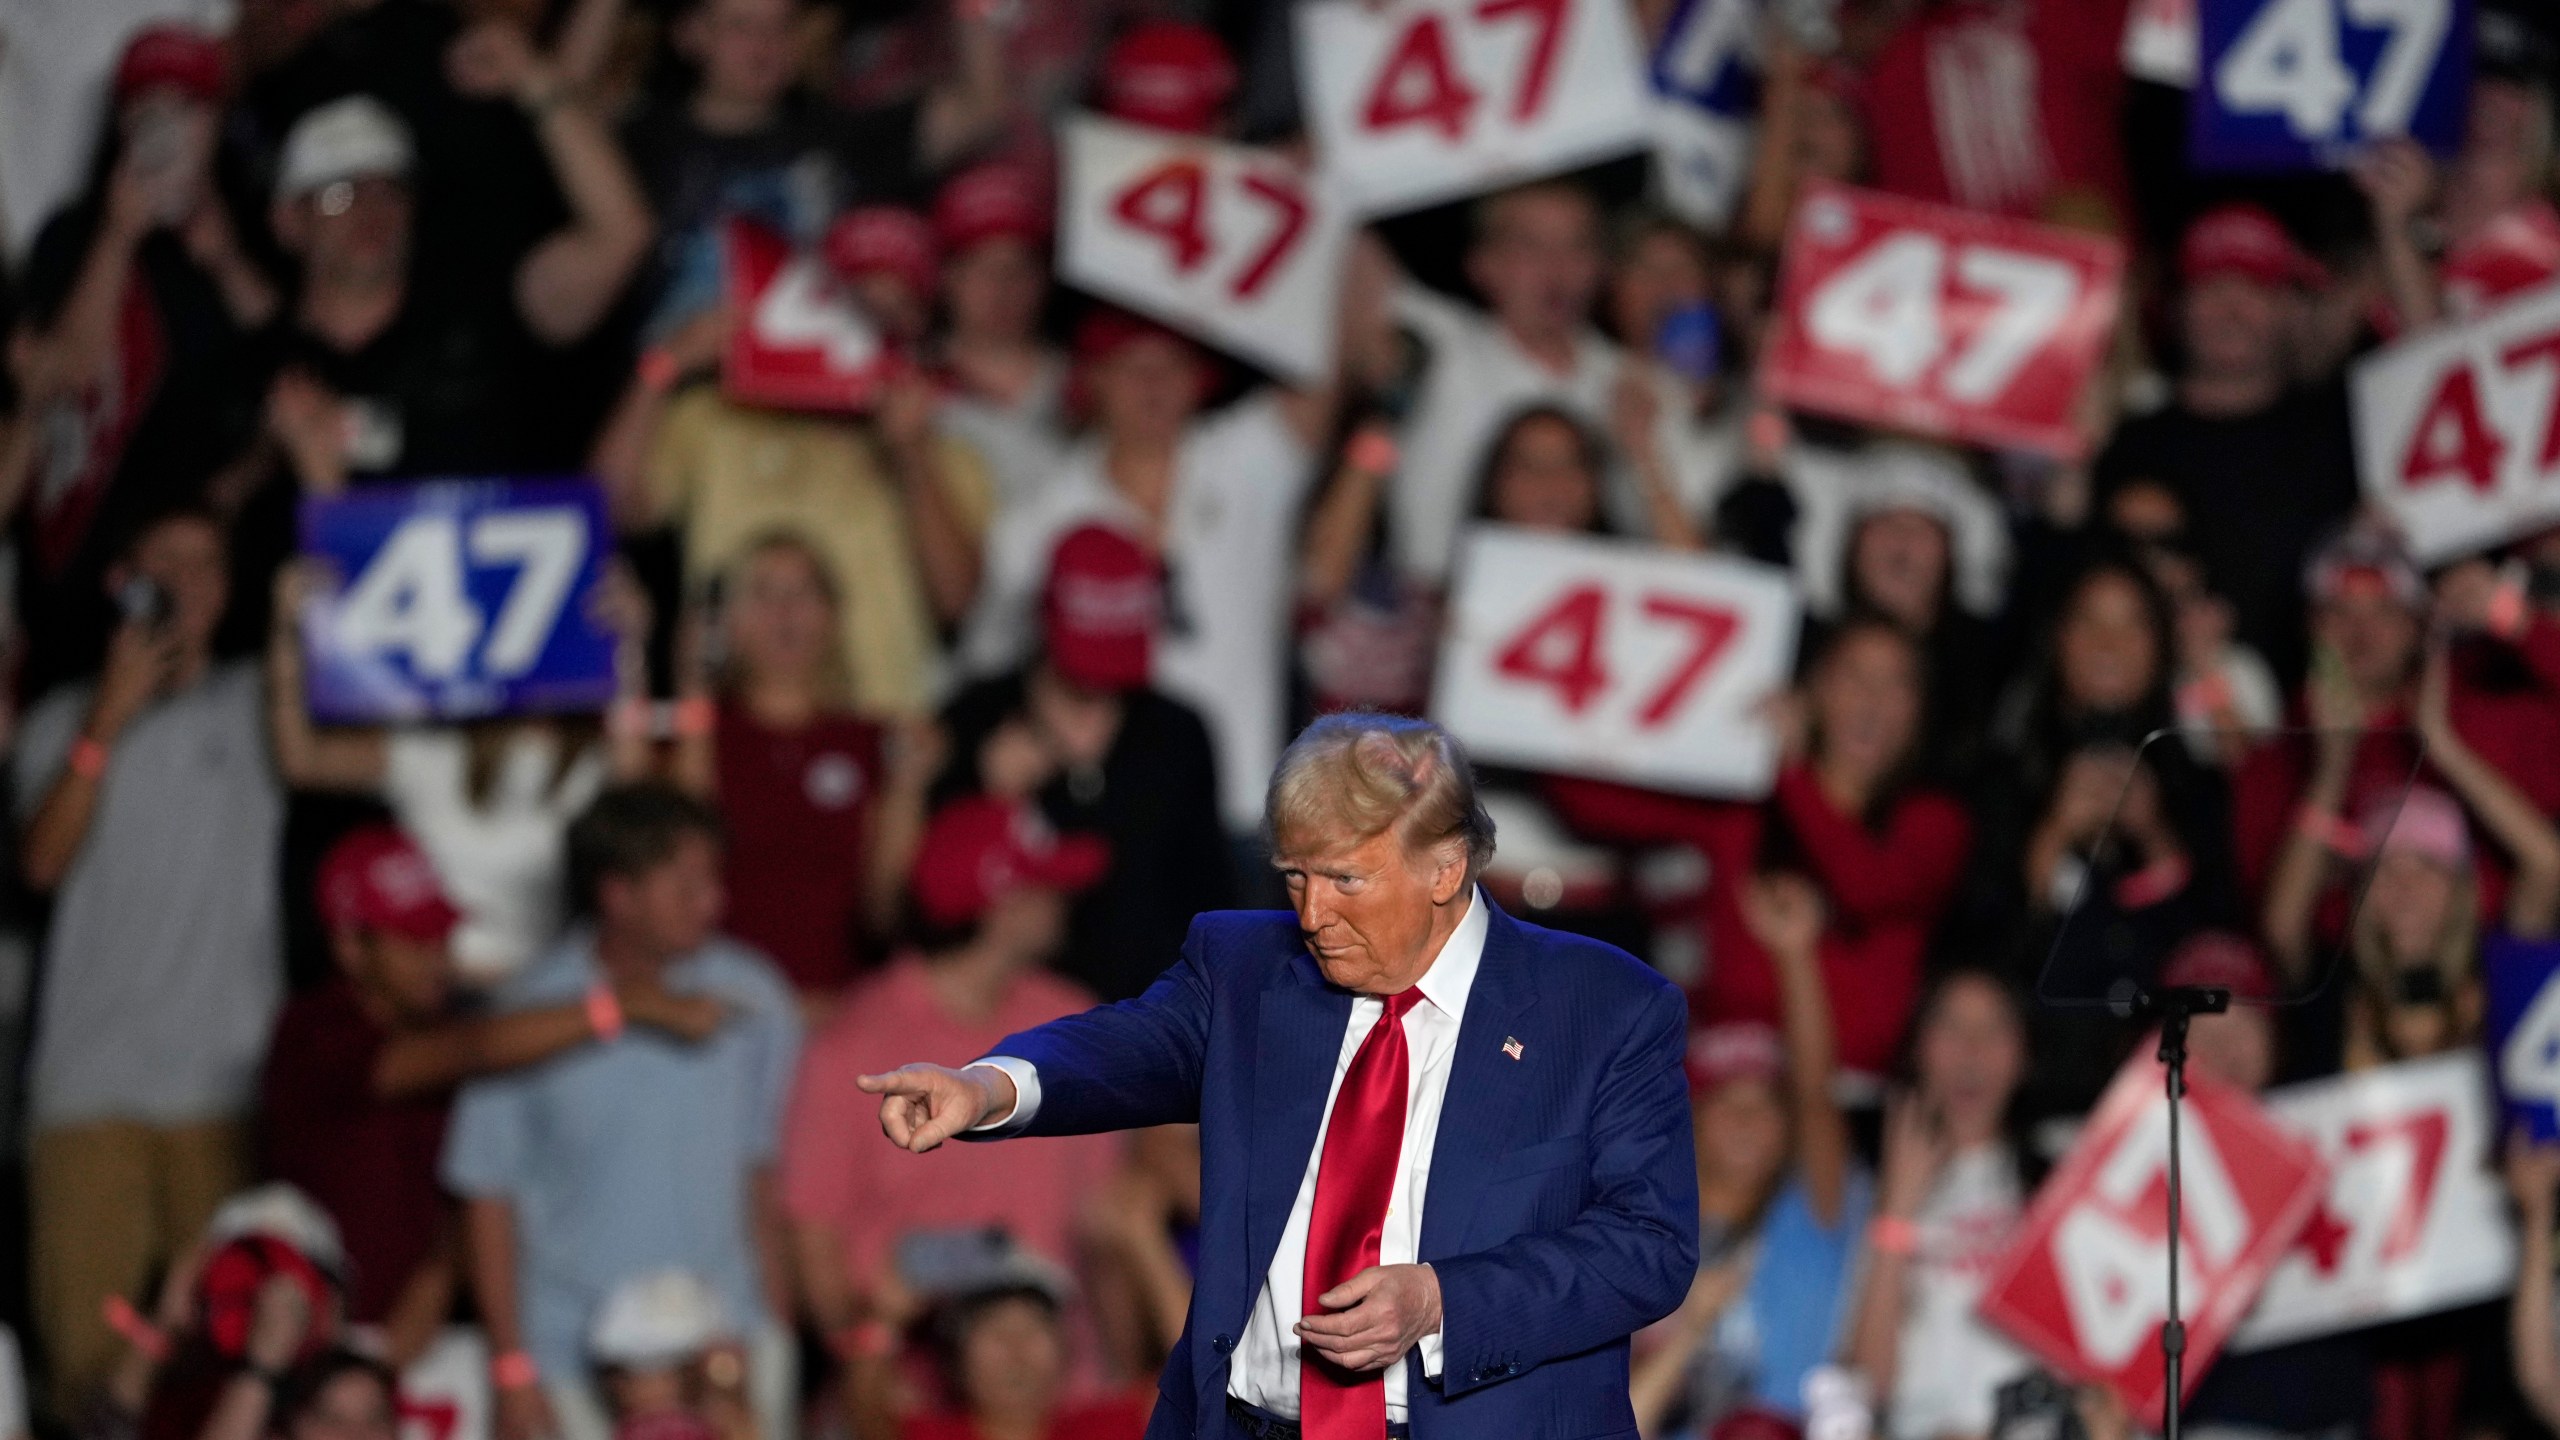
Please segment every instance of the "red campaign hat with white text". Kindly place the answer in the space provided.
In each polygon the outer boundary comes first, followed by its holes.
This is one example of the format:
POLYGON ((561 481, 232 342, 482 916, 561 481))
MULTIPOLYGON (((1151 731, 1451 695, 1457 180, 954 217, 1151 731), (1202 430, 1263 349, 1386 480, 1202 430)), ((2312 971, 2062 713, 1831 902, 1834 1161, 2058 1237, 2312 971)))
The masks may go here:
POLYGON ((1109 846, 1096 835, 1060 835, 1033 806, 985 794, 954 801, 935 814, 920 844, 911 880, 912 896, 925 919, 940 926, 964 926, 978 921, 1001 899, 1019 889, 1036 886, 1071 894, 1085 890, 1101 879, 1109 863, 1109 846))

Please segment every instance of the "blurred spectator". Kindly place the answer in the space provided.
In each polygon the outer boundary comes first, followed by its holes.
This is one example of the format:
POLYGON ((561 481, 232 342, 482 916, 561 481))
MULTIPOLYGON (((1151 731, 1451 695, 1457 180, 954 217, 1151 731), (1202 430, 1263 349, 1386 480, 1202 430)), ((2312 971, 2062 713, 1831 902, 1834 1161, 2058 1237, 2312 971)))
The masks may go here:
POLYGON ((948 1402, 933 1412, 910 1417, 897 1429, 899 1440, 997 1440, 1003 1436, 1029 1440, 1135 1440, 1145 1431, 1149 1401, 1134 1397, 1068 1404, 1069 1331, 1062 1317, 1067 1295, 1063 1276, 1042 1266, 1018 1264, 977 1276, 937 1303, 930 1320, 948 1391, 948 1402))
POLYGON ((603 732, 590 716, 529 714, 442 725, 318 727, 306 710, 300 619, 312 571, 298 560, 280 572, 267 653, 267 728, 279 771, 297 789, 379 797, 429 858, 444 890, 462 914, 451 948, 467 979, 485 984, 531 964, 554 940, 563 919, 562 837, 570 822, 611 781, 646 774, 651 762, 645 728, 634 723, 646 680, 640 649, 649 628, 646 601, 627 572, 613 568, 598 593, 585 598, 617 635, 620 698, 603 732))
POLYGON ((215 182, 214 157, 228 75, 221 39, 190 27, 161 23, 137 32, 117 63, 98 153, 85 191, 46 223, 26 264, 21 333, 10 360, 33 424, 23 484, 6 487, 4 510, 27 501, 27 560, 21 573, 21 609, 49 622, 32 628, 26 682, 40 689, 92 663, 112 618, 94 599, 110 550, 139 516, 189 498, 254 433, 256 397, 238 375, 245 336, 267 325, 278 307, 277 291, 246 246, 215 182))
POLYGON ((1632 461, 1650 459, 1661 468, 1650 488, 1613 476, 1609 512, 1643 529, 1658 491, 1667 492, 1686 515, 1700 512, 1708 499, 1705 477, 1675 471, 1691 406, 1669 378, 1595 333, 1588 323, 1601 286, 1604 261, 1599 214, 1591 195, 1571 182, 1549 180, 1498 193, 1476 201, 1465 270, 1490 311, 1485 314, 1405 280, 1393 293, 1394 316, 1417 336, 1426 355, 1419 389, 1400 426, 1401 466, 1387 498, 1397 559, 1410 574, 1433 583, 1445 582, 1474 490, 1469 481, 1486 473, 1488 455, 1513 416, 1530 404, 1552 404, 1597 427, 1628 411, 1613 428, 1632 461))
POLYGON ((964 170, 942 185, 931 213, 941 255, 941 295, 945 324, 932 352, 950 393, 941 412, 944 425, 986 459, 1001 506, 1020 505, 1046 484, 1067 455, 1066 360, 1040 332, 1042 314, 1049 297, 1050 202, 1041 176, 1018 164, 994 161, 964 170))
POLYGON ((1222 814, 1241 865, 1257 869, 1263 792, 1288 719, 1283 684, 1292 587, 1286 543, 1313 475, 1314 449, 1329 427, 1332 394, 1265 387, 1206 419, 1199 414, 1217 379, 1215 364, 1194 342, 1125 312, 1097 308, 1076 331, 1076 380, 1090 407, 1094 428, 1045 490, 1002 515, 988 537, 984 591, 964 633, 960 661, 981 677, 1017 665, 1035 646, 1038 597, 1058 542, 1070 530, 1094 522, 1115 524, 1144 539, 1169 570, 1167 620, 1150 666, 1157 684, 1201 712, 1216 745, 1222 814))
POLYGON ((874 204, 848 208, 830 224, 820 242, 820 253, 882 333, 882 337, 898 354, 912 356, 922 345, 937 300, 939 276, 935 234, 929 222, 919 212, 896 205, 874 204))
POLYGON ((688 789, 718 801, 730 831, 725 857, 731 933, 774 960, 812 1010, 831 1004, 874 950, 871 940, 892 930, 934 757, 925 737, 912 731, 893 736, 852 713, 842 667, 841 591, 824 558, 797 532, 781 532, 746 546, 719 588, 717 606, 700 619, 688 698, 678 704, 675 772, 688 789))
MULTIPOLYGON (((353 830, 334 845, 320 866, 317 899, 338 973, 290 1001, 277 1021, 260 1082, 261 1147, 267 1173, 310 1194, 337 1223, 349 1260, 348 1320, 382 1329, 384 1353, 403 1364, 420 1355, 452 1313, 461 1278, 459 1225, 436 1176, 454 1089, 471 1077, 528 1066, 600 1039, 595 1008, 581 1001, 487 1016, 467 1015, 460 1003, 449 940, 461 916, 446 899, 425 854, 393 827, 378 825, 353 830)), ((615 1000, 626 1020, 689 1042, 707 1038, 723 1019, 717 1001, 645 983, 617 986, 615 1000)))
POLYGON ((55 896, 30 1068, 30 1199, 35 1305, 58 1413, 78 1414, 114 1359, 115 1341, 99 1310, 108 1296, 131 1296, 197 1234, 221 1197, 239 1187, 246 1158, 243 1122, 283 983, 275 875, 284 803, 258 722, 260 687, 255 665, 215 661, 209 646, 230 601, 224 528, 201 512, 173 511, 143 526, 108 573, 127 610, 98 679, 57 688, 29 712, 12 759, 23 877, 33 890, 55 896))
POLYGON ((2555 1297, 2555 1274, 2560 1274, 2560 1256, 2555 1256, 2555 1237, 2560 1231, 2560 1143, 2534 1142, 2523 1136, 2510 1136, 2505 1157, 2505 1177, 2518 1214, 2519 1251, 2516 1288, 2510 1303, 2510 1354, 2517 1387, 2535 1419, 2547 1427, 2560 1426, 2560 1297, 2555 1297))
POLYGON ((634 1277, 616 1288, 599 1309, 588 1332, 588 1352, 599 1373, 617 1440, 759 1440, 756 1419, 745 1390, 747 1355, 715 1291, 699 1277, 680 1268, 634 1277))
POLYGON ((1201 1191, 1198 1127, 1175 1124, 1136 1132, 1117 1177, 1088 1200, 1083 1229, 1093 1263, 1088 1271, 1098 1330, 1110 1343, 1121 1372, 1142 1375, 1158 1369, 1187 1322, 1198 1252, 1201 1191))
POLYGON ((1918 649, 1901 629, 1864 619, 1838 627, 1812 657, 1783 723, 1788 737, 1772 797, 1761 804, 1693 800, 1589 781, 1552 780, 1546 792, 1566 818, 1589 832, 1621 840, 1692 843, 1708 856, 1709 880, 1702 900, 1711 961, 1692 1001, 1703 1019, 1776 1021, 1780 1015, 1778 976, 1746 916, 1743 899, 1751 876, 1773 863, 1801 869, 1819 885, 1827 910, 1819 967, 1830 992, 1861 997, 1833 1014, 1840 1066, 1872 1075, 1883 1073, 1913 1011, 1929 936, 1954 895, 1971 843, 1971 825, 1952 799, 1915 781, 1925 701, 1918 649))
POLYGON ((2369 204, 2391 307, 2400 326, 2416 330, 2448 317, 2464 320, 2560 275, 2560 211, 2550 195, 2556 144, 2551 85, 2546 77, 2490 72, 2474 77, 2461 148, 2441 170, 2425 149, 2405 139, 2382 141, 2358 157, 2352 174, 2369 204), (2431 217, 2440 252, 2432 262, 2421 250, 2420 224, 2431 217))
POLYGON ((2184 363, 2170 406, 2120 425, 2097 463, 2098 488, 2115 525, 2128 505, 2166 506, 2169 528, 2184 531, 2204 563, 2208 588, 2230 600, 2238 637, 2262 654, 2288 684, 2303 672, 2303 610, 2292 578, 2317 537, 2344 520, 2357 502, 2356 472, 2342 388, 2333 381, 2296 392, 2286 349, 2301 291, 2316 269, 2272 215, 2254 204, 2234 203, 2213 209, 2188 226, 2178 250, 2178 331, 2184 363))
POLYGON ((1844 1330, 1852 1269, 1871 1202, 1869 1181, 1854 1170, 1847 1125, 1832 1095, 1833 1023, 1817 956, 1823 925, 1821 893, 1803 877, 1780 874, 1752 879, 1743 901, 1746 918, 1779 974, 1785 1035, 1751 1022, 1706 1027, 1691 1037, 1689 1073, 1698 1149, 1703 1265, 1685 1303, 1644 1337, 1654 1348, 1635 1368, 1632 1397, 1641 1431, 1654 1436, 1679 1426, 1704 1435, 1730 1415, 1753 1409, 1802 1421, 1807 1375, 1833 1355, 1844 1330))
POLYGON ((2166 538, 2142 545, 2140 556, 2172 608, 2176 659, 2175 711, 2189 748, 2200 762, 2228 769, 2237 764, 2267 731, 2282 720, 2283 696, 2271 668, 2256 650, 2235 638, 2233 606, 2207 587, 2203 563, 2183 539, 2166 538))
POLYGON ((208 1436, 206 1440, 249 1440, 263 1434, 282 1440, 395 1440, 401 1421, 397 1376, 382 1360, 349 1350, 336 1348, 296 1367, 282 1384, 272 1388, 272 1417, 263 1431, 246 1424, 246 1409, 240 1413, 241 1427, 230 1436, 208 1436))
POLYGON ((1102 114, 1127 123, 1181 134, 1214 135, 1223 128, 1227 107, 1238 86, 1238 71, 1225 43, 1206 26, 1179 20, 1150 18, 1134 24, 1115 38, 1101 56, 1095 103, 1102 114))
POLYGON ((498 995, 505 1012, 581 1001, 614 1040, 464 1086, 444 1157, 442 1178, 464 1200, 469 1268, 490 1347, 501 1440, 607 1440, 610 1417, 586 1374, 585 1331, 599 1305, 624 1281, 671 1266, 689 1269, 711 1285, 749 1343, 748 1387, 762 1433, 789 1434, 795 1388, 783 1239, 771 1174, 800 1030, 790 990, 766 961, 714 935, 722 906, 718 817, 706 805, 668 787, 644 784, 609 788, 569 829, 567 871, 584 924, 498 995), (624 1029, 616 991, 631 984, 717 998, 729 1018, 700 1044, 624 1029))
POLYGON ((1054 547, 1040 603, 1041 650, 1013 672, 972 683, 952 698, 941 717, 951 753, 931 795, 939 803, 978 793, 1033 802, 1060 831, 1094 834, 1109 845, 1111 862, 1098 883, 1075 902, 1056 969, 1101 999, 1127 999, 1142 992, 1177 952, 1195 914, 1232 906, 1238 890, 1219 815, 1218 770, 1208 731, 1198 713, 1148 684, 1165 616, 1162 568, 1134 539, 1106 525, 1086 524, 1067 532, 1054 547))
POLYGON ((2363 893, 2347 936, 2352 968, 2343 1059, 2354 1068, 2438 1053, 2476 1040, 2483 1015, 2481 952, 2547 946, 2560 913, 2560 833, 2534 803, 2468 744, 2450 721, 2450 658, 2439 649, 2425 662, 2412 717, 2431 769, 2453 792, 2423 784, 2376 793, 2364 802, 2353 825, 2343 819, 2357 732, 2324 727, 2312 738, 2316 758, 2298 824, 2286 838, 2267 891, 2266 931, 2276 958, 2296 983, 2318 980, 2315 917, 2340 868, 2362 873, 2363 893), (2507 860, 2501 910, 2486 910, 2470 837, 2473 816, 2507 860))
POLYGON ((1994 1259, 2006 1245, 2039 1176, 2021 1140, 2015 1107, 2030 1061, 2020 1003, 2004 983, 1982 971, 1955 969, 1939 977, 1915 1012, 1909 1046, 1910 1090, 1888 1106, 1874 1222, 1869 1227, 1863 1278, 1845 1354, 1880 1396, 1880 1433, 1898 1440, 1990 1433, 1996 1388, 2033 1367, 2027 1355, 1974 1314, 1994 1259))
POLYGON ((921 1054, 964 1064, 1019 1029, 1087 1008, 1091 996, 1041 970, 1063 939, 1068 901, 1099 878, 1110 858, 1102 841, 1090 836, 1059 836, 1029 807, 991 796, 953 802, 934 817, 918 855, 908 900, 916 946, 862 986, 812 1040, 792 1092, 783 1155, 781 1198, 791 1222, 799 1286, 811 1317, 844 1359, 854 1358, 860 1322, 876 1317, 883 1288, 928 1291, 927 1260, 946 1241, 995 1227, 1053 1265, 1073 1262, 1080 1209, 1111 1173, 1114 1144, 1098 1137, 1036 1141, 1028 1145, 948 1147, 920 1161, 877 1142, 877 1100, 855 1082, 921 1054))
POLYGON ((759 220, 803 244, 815 243, 832 217, 849 204, 903 198, 914 190, 917 173, 938 168, 986 139, 1010 110, 999 28, 988 13, 973 12, 955 23, 960 60, 950 77, 916 100, 848 111, 798 91, 802 37, 812 9, 800 0, 683 0, 674 9, 673 45, 686 64, 689 82, 683 94, 651 102, 624 128, 623 141, 658 223, 657 260, 647 284, 648 338, 662 341, 721 298, 720 222, 735 215, 759 220))
POLYGON ((596 447, 592 465, 604 484, 618 524, 631 531, 673 526, 681 542, 686 574, 697 583, 728 568, 750 543, 780 532, 799 533, 847 588, 840 609, 843 664, 855 710, 872 715, 916 714, 928 703, 940 648, 939 630, 967 612, 979 587, 982 542, 994 501, 987 471, 974 450, 938 429, 936 390, 922 374, 902 366, 880 389, 872 413, 862 418, 754 409, 734 403, 711 384, 675 385, 715 364, 727 341, 726 311, 703 314, 641 366, 596 447))
POLYGON ((343 1302, 346 1261, 334 1224, 305 1196, 288 1185, 269 1184, 228 1197, 172 1270, 187 1290, 182 1319, 171 1331, 139 1330, 147 1356, 148 1399, 139 1408, 136 1431, 145 1440, 259 1440, 274 1416, 278 1393, 297 1366, 318 1360, 344 1342, 343 1302))
POLYGON ((442 257, 416 245, 415 148, 411 129, 377 98, 353 94, 305 114, 285 137, 274 188, 272 226, 302 267, 302 287, 275 339, 266 421, 292 481, 306 492, 333 493, 354 478, 399 475, 496 473, 566 459, 541 453, 529 378, 552 351, 585 337, 604 317, 649 244, 649 212, 610 138, 553 67, 510 22, 492 22, 467 31, 452 52, 453 83, 466 95, 511 98, 534 123, 546 159, 568 203, 567 219, 499 276, 440 266, 442 257))

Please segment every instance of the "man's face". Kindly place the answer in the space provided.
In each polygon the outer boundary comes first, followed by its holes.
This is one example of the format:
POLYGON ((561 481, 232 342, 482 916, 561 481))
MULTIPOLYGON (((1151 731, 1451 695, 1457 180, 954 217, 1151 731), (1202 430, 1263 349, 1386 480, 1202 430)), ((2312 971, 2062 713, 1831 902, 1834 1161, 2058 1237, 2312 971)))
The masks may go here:
POLYGON ((958 1346, 958 1377, 968 1408, 975 1417, 1007 1421, 1045 1420, 1056 1406, 1063 1379, 1064 1351, 1056 1314, 1038 1300, 1026 1297, 1000 1300, 989 1304, 971 1320, 958 1346))
POLYGON ((1180 435, 1199 405, 1202 378, 1198 360, 1187 347, 1169 337, 1151 335, 1127 341, 1090 367, 1089 382, 1095 410, 1106 432, 1116 439, 1169 443, 1180 435))
POLYGON ((964 335, 1019 340, 1034 336, 1047 293, 1047 270, 1034 246, 1016 236, 996 236, 965 249, 947 260, 943 273, 943 288, 954 330, 964 335))
POLYGON ((718 846, 707 836, 692 834, 682 838, 665 860, 633 876, 605 878, 600 886, 599 907, 604 924, 646 951, 670 959, 699 949, 710 937, 726 904, 718 846))
POLYGON ((351 937, 357 955, 358 979, 384 998, 405 1021, 429 1021, 442 1017, 450 1006, 455 984, 455 969, 446 939, 430 939, 377 930, 351 937))
POLYGON ((2421 630, 2418 616, 2400 601, 2378 590, 2352 590, 2321 604, 2314 617, 2315 637, 2336 656, 2351 685, 2368 696, 2386 694, 2402 686, 2414 670, 2421 630))
POLYGON ((2292 297, 2274 288, 2236 274, 2210 275, 2186 287, 2182 299, 2182 323, 2192 371, 2213 376, 2248 376, 2282 370, 2282 342, 2292 297))
POLYGON ((1486 213, 1484 231, 1467 258, 1467 270, 1499 322, 1523 337, 1547 339, 1569 336, 1585 322, 1600 282, 1603 264, 1596 213, 1588 200, 1566 189, 1534 189, 1494 200, 1486 213))
POLYGON ((1408 851, 1393 827, 1354 845, 1302 849, 1283 842, 1283 852, 1275 861, 1290 895, 1309 952, 1328 982, 1363 993, 1388 994, 1408 988, 1431 957, 1424 948, 1430 939, 1437 906, 1452 902, 1465 879, 1462 853, 1408 851))
POLYGON ((683 47, 702 69, 702 86, 708 93, 733 101, 765 105, 776 100, 790 87, 796 68, 794 33, 798 7, 794 0, 709 0, 686 21, 680 37, 683 47))
POLYGON ((167 593, 171 605, 167 623, 172 633, 192 646, 208 645, 227 608, 229 579, 224 538, 211 523, 190 517, 168 521, 154 528, 139 541, 126 563, 131 573, 151 580, 167 593))
POLYGON ((301 253, 314 276, 374 282, 404 272, 408 260, 413 209, 411 192, 406 182, 387 176, 373 176, 331 183, 288 203, 279 227, 289 246, 301 253))

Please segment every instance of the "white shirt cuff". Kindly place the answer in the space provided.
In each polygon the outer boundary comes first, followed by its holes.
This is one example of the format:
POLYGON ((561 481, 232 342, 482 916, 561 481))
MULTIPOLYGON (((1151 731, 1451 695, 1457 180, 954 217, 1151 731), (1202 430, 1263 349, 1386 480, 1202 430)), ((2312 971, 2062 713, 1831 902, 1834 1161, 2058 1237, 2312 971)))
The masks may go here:
POLYGON ((982 1121, 964 1133, 977 1134, 1017 1130, 1029 1124, 1038 1111, 1041 1100, 1041 1088, 1036 1066, 1012 1057, 992 1056, 980 1059, 963 1068, 992 1068, 1012 1079, 1016 1097, 1013 1107, 1007 1114, 982 1121))
POLYGON ((1443 1369, 1442 1357, 1443 1337, 1441 1331, 1435 1331, 1420 1338, 1417 1344, 1426 1378, 1436 1379, 1441 1376, 1443 1369))

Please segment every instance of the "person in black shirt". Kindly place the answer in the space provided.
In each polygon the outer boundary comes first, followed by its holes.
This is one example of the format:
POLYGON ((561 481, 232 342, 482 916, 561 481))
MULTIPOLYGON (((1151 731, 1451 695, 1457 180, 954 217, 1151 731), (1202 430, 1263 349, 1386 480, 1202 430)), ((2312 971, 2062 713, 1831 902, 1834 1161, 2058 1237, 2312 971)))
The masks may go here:
POLYGON ((1033 799, 1059 830, 1098 834, 1110 843, 1111 865, 1102 882, 1077 901, 1057 968, 1107 1002, 1137 996, 1176 958, 1194 914, 1235 904, 1235 880, 1217 804, 1216 768, 1208 730, 1196 711, 1147 687, 1152 645, 1163 616, 1163 575, 1134 539, 1099 524, 1070 531, 1058 544, 1042 599, 1043 652, 1025 667, 961 690, 942 714, 952 757, 930 796, 933 807, 974 792, 1033 799))
POLYGON ((2346 519, 2358 500, 2352 441, 2344 392, 2335 381, 2303 391, 2291 388, 2285 339, 2298 288, 2314 270, 2273 216, 2253 205, 2233 203, 2209 212, 2191 225, 2180 247, 2180 327, 2187 359, 2171 406, 2123 425, 2098 464, 2098 485, 2119 528, 2133 509, 2166 501, 2172 528, 2181 529, 2204 563, 2211 589, 2232 602, 2238 637, 2264 655, 2287 689, 2300 679, 2307 656, 2299 576, 2311 543, 2346 519))
POLYGON ((646 284, 649 338, 660 339, 720 297, 719 224, 732 215, 755 218, 803 243, 814 242, 831 217, 851 203, 916 200, 925 175, 991 137, 1011 108, 992 7, 961 6, 956 74, 917 100, 858 111, 839 110, 796 89, 801 0, 691 0, 674 29, 677 48, 696 74, 687 94, 645 107, 626 128, 622 139, 661 227, 656 263, 646 284))

